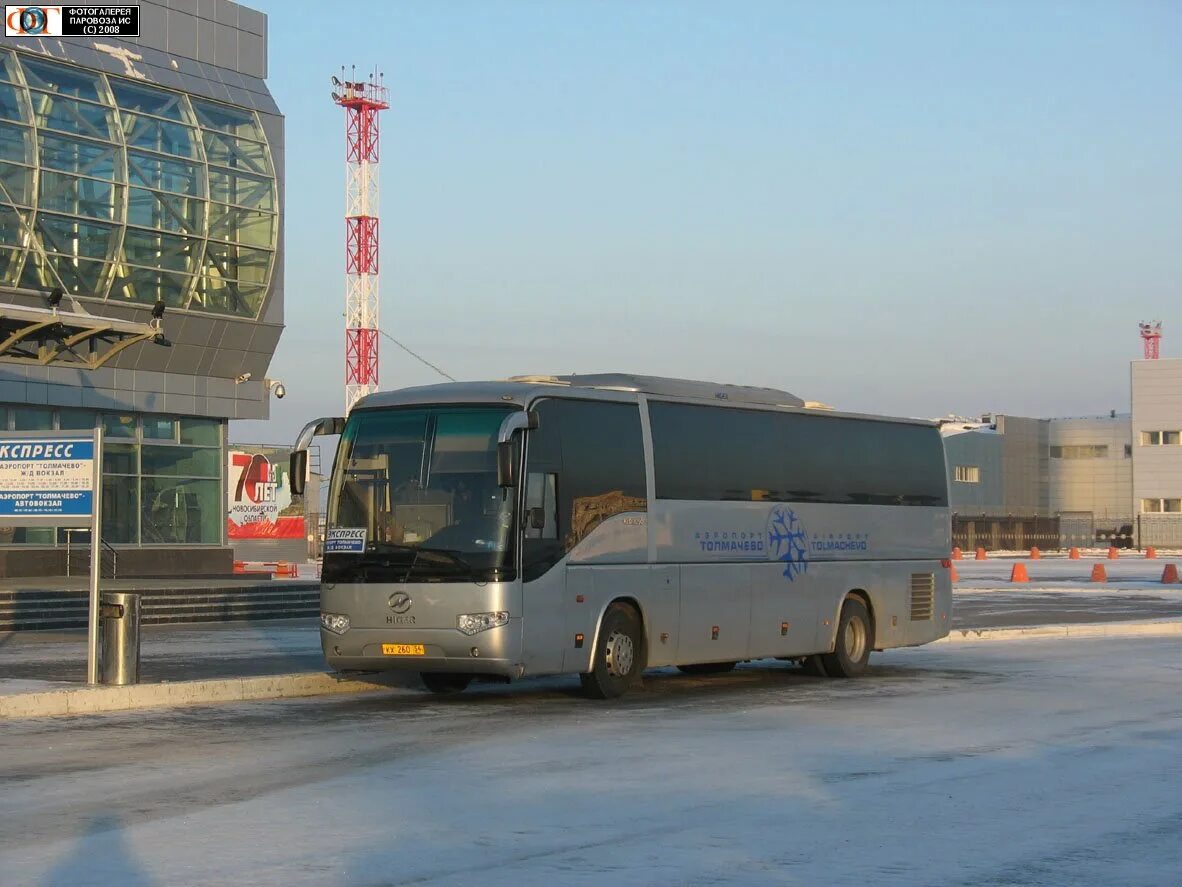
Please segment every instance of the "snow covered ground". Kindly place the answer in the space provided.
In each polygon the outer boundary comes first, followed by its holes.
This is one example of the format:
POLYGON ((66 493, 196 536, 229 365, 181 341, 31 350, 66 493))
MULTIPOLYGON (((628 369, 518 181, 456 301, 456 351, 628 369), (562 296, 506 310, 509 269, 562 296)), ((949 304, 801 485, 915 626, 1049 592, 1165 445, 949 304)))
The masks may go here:
POLYGON ((644 690, 615 704, 575 698, 571 678, 486 687, 449 700, 403 694, 263 703, 0 725, 0 881, 6 884, 383 884, 566 885, 597 884, 1179 884, 1182 863, 1182 639, 1143 638, 943 645, 876 655, 871 675, 856 681, 812 679, 785 665, 748 666, 718 678, 689 678, 667 670, 648 677, 644 690))

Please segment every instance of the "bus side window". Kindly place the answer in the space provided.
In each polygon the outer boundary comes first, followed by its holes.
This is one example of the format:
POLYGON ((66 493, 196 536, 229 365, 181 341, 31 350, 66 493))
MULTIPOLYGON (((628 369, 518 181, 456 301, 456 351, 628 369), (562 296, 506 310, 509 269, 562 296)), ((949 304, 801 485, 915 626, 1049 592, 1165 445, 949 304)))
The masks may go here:
POLYGON ((557 526, 557 500, 556 495, 557 473, 530 472, 527 476, 526 496, 525 535, 526 539, 539 539, 554 540, 558 539, 557 526))

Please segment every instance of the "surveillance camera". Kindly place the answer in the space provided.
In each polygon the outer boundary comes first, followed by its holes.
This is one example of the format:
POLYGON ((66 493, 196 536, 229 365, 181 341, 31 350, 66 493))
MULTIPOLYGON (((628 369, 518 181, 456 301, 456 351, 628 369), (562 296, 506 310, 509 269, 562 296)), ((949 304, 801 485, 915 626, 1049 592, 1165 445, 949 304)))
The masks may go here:
POLYGON ((266 383, 270 391, 277 399, 281 399, 285 397, 286 391, 285 387, 280 380, 268 379, 266 383))
POLYGON ((244 383, 250 380, 252 376, 251 372, 246 372, 239 375, 235 378, 235 383, 240 384, 244 383))

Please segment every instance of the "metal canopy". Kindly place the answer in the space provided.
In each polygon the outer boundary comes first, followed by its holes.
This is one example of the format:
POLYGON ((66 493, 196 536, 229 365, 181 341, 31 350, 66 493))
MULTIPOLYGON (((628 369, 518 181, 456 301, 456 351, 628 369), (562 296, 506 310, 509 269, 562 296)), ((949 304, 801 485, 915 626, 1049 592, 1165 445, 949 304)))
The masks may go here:
POLYGON ((94 316, 82 311, 61 311, 55 308, 39 308, 0 303, 0 357, 6 361, 45 366, 52 365, 98 369, 125 349, 141 342, 163 337, 160 321, 140 322, 94 316))

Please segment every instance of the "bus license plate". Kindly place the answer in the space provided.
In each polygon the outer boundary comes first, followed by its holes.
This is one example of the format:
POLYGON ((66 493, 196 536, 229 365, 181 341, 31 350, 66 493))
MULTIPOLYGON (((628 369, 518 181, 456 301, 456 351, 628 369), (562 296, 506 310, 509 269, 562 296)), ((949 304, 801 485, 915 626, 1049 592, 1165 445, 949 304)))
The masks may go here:
POLYGON ((423 644, 382 644, 382 651, 383 655, 399 656, 425 656, 425 648, 423 644))

